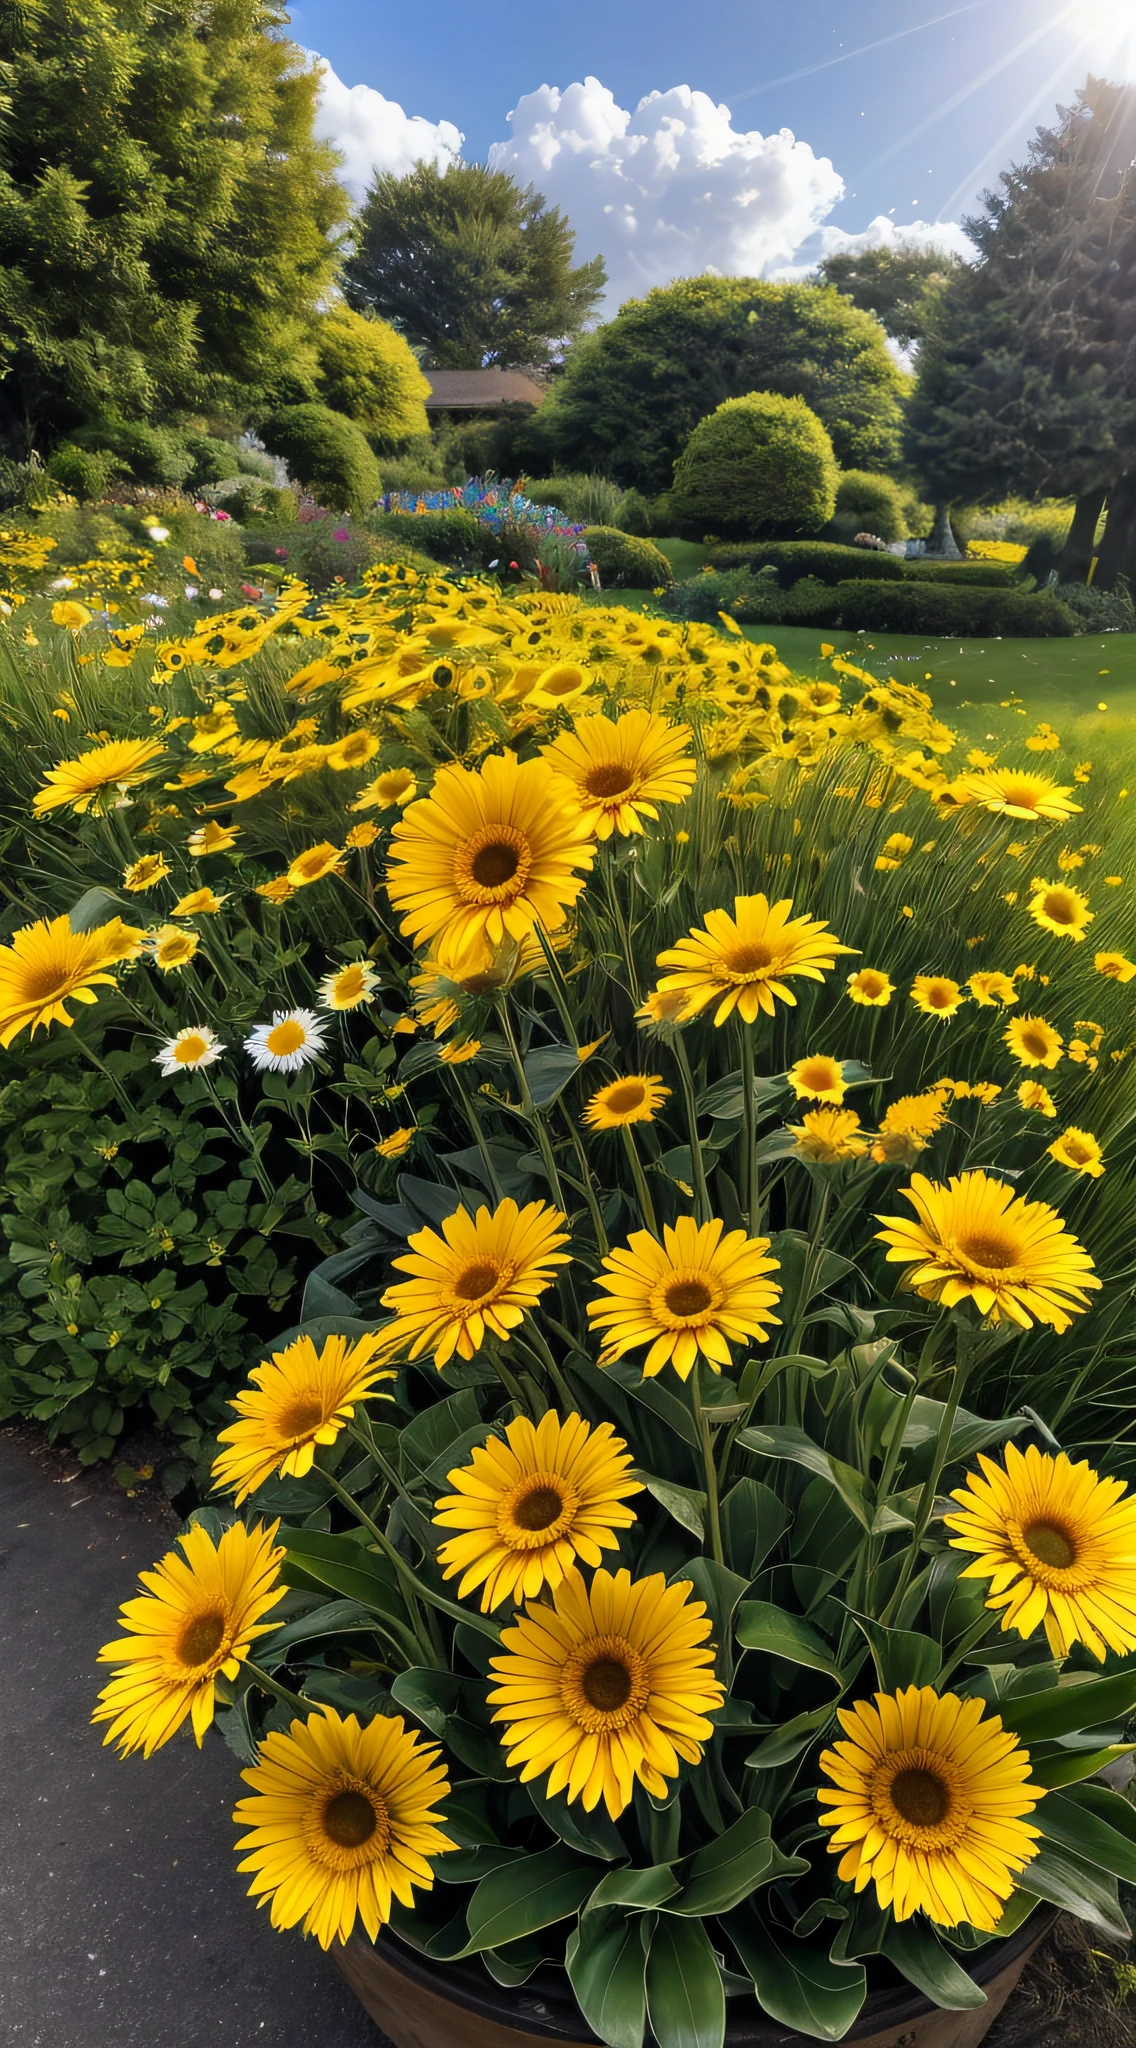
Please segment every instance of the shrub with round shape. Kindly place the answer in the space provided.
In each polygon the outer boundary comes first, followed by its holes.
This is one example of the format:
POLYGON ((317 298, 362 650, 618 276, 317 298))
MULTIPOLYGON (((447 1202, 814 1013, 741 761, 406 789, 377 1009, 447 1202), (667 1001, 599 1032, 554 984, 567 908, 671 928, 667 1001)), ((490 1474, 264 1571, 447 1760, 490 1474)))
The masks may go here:
POLYGON ((908 530, 904 512, 904 492, 889 476, 861 470, 848 470, 841 473, 837 486, 835 508, 831 523, 832 537, 839 542, 851 542, 861 531, 865 530, 887 543, 906 539, 908 530))
POLYGON ((802 399, 755 391, 742 398, 728 400, 697 425, 676 465, 672 501, 678 531, 698 537, 708 530, 739 537, 765 535, 792 537, 818 533, 831 519, 835 508, 838 473, 830 437, 821 422, 802 399))
POLYGON ((314 403, 281 408, 260 425, 261 437, 270 453, 282 456, 292 476, 332 510, 363 513, 378 499, 381 489, 380 470, 362 429, 346 416, 314 403))
POLYGON ((671 566, 663 552, 650 540, 624 533, 611 526, 587 526, 584 532, 590 558, 599 573, 603 586, 653 590, 660 587, 668 587, 674 580, 671 566))

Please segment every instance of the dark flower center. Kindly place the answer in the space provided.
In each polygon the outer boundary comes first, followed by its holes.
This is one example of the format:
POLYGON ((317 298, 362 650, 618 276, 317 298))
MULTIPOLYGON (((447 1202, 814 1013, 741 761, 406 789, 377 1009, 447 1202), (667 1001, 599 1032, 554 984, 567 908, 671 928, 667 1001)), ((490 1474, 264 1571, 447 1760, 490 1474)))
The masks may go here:
POLYGON ((893 1781, 891 1788, 892 1803, 905 1821, 920 1827, 934 1827, 941 1823, 947 1813, 950 1802, 948 1790, 939 1779, 928 1770, 915 1768, 901 1771, 893 1781))
POLYGON ((961 1248, 963 1255, 977 1265, 992 1270, 1004 1270, 1017 1263, 1014 1249, 1001 1240, 976 1236, 962 1241, 961 1248))
POLYGON ((690 1318, 704 1313, 711 1305, 712 1293, 708 1286, 700 1280, 674 1282, 665 1292, 666 1306, 675 1317, 690 1318))
POLYGON ((184 1629, 178 1647, 179 1660, 189 1668, 208 1664, 220 1646, 225 1634, 225 1616, 218 1612, 207 1612, 193 1618, 184 1629))
POLYGON ((514 1510, 514 1520, 520 1528, 532 1532, 538 1532, 548 1528, 560 1519, 564 1508, 564 1502, 560 1494, 551 1486, 541 1485, 534 1488, 519 1501, 514 1510))
POLYGON ((602 1656, 587 1665, 581 1676, 581 1688, 589 1704, 602 1711, 615 1712, 626 1704, 632 1692, 632 1678, 624 1664, 614 1657, 602 1656))
POLYGON ((615 1086, 610 1092, 607 1098, 607 1108, 612 1114, 623 1115, 641 1107, 644 1101, 646 1090, 640 1081, 626 1081, 615 1086))
POLYGON ((517 849, 507 842, 489 842, 476 853, 471 864, 471 873, 479 886, 489 889, 502 887, 514 878, 519 865, 519 854, 517 849))
POLYGON ((322 1404, 312 1398, 300 1397, 281 1413, 278 1426, 282 1438, 297 1438, 307 1435, 325 1419, 322 1404))
POLYGON ((1065 1530, 1050 1523, 1039 1522, 1031 1525, 1023 1532, 1026 1546, 1039 1561, 1050 1568, 1065 1569, 1075 1562, 1076 1548, 1065 1530))
POLYGON ((497 1267, 487 1261, 470 1265, 456 1281, 454 1291, 459 1300, 473 1302, 481 1299, 493 1290, 499 1277, 497 1267))
POLYGON ((634 776, 625 764, 610 763, 597 766, 589 770, 585 778, 585 786, 590 796, 599 799, 611 799, 626 794, 633 784, 634 776))
POLYGON ((330 1800, 324 1811, 323 1826, 325 1834, 339 1846, 349 1848, 360 1846, 374 1834, 378 1823, 376 1812, 370 1799, 358 1792, 348 1790, 339 1793, 330 1800))

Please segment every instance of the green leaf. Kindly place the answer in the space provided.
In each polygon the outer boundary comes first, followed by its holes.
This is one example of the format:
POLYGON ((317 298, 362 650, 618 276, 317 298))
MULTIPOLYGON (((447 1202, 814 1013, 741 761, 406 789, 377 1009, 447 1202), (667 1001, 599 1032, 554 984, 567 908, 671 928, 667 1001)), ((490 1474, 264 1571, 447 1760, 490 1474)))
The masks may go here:
POLYGON ((970 2010, 987 2004, 986 1995, 970 1975, 939 1941, 929 1923, 913 1918, 902 1922, 893 1922, 884 1939, 883 1954, 900 1972, 939 2007, 951 2010, 970 2010))
POLYGON ((87 890, 68 913, 68 920, 73 932, 84 933, 111 919, 125 904, 124 897, 97 885, 87 890))
POLYGON ((761 1920, 755 1913, 742 1909, 730 1915, 725 1928, 754 1984, 758 2003, 771 2018, 813 2038, 826 2041, 839 2041, 854 2021, 866 1997, 866 1973, 863 1965, 836 1965, 828 1957, 829 1938, 805 1939, 787 1936, 784 1931, 761 1920))
POLYGON ((760 1601, 745 1601, 741 1604, 736 1629, 737 1640, 744 1648, 760 1650, 822 1673, 843 1687, 844 1677, 831 1649, 807 1621, 773 1603, 760 1601))
POLYGON ((641 1934, 641 1920, 614 1909, 586 1913, 568 1939, 565 1955, 566 1969, 579 2007, 591 2030, 610 2048, 642 2048, 646 2015, 646 1961, 641 1934))
POLYGON ((647 2002, 651 2025, 659 2048, 723 2048, 726 2014, 724 1989, 714 1954, 701 1920, 661 1916, 655 1929, 647 1962, 646 1979, 647 2002))
POLYGON ((1105 1876, 1089 1862, 1051 1841, 1046 1841, 1026 1866, 1025 1881, 1031 1893, 1093 1924, 1109 1935, 1126 1942, 1131 1938, 1131 1930, 1119 1904, 1116 1880, 1105 1876))
POLYGON ((802 1752, 826 1726, 832 1716, 833 1708, 828 1705, 795 1716, 763 1740, 745 1759, 747 1767, 757 1769, 772 1769, 792 1760, 802 1752))
POLYGON ((465 1388, 423 1409, 400 1433, 400 1448, 418 1469, 423 1472, 481 1422, 475 1389, 465 1388))
POLYGON ((595 1885, 598 1865, 583 1859, 562 1843, 490 1874, 481 1881, 469 1902, 466 1915, 470 1938, 465 1954, 512 1941, 576 1914, 595 1885))
POLYGON ((999 1704, 1004 1724, 1013 1729, 1024 1743, 1055 1738, 1098 1726, 1108 1721, 1125 1719, 1136 1706, 1136 1667, 1109 1677, 1065 1684, 999 1704))
POLYGON ((578 1802, 570 1803, 564 1793, 549 1797, 538 1782, 529 1782, 523 1787, 540 1818, 567 1845, 581 1854, 609 1862, 619 1861, 627 1857, 627 1848, 619 1832, 601 1806, 589 1814, 578 1802))
POLYGON ((389 1686, 392 1700, 438 1738, 444 1736, 448 1718, 457 1708, 460 1697, 459 1681, 451 1674, 424 1667, 415 1667, 397 1674, 389 1686))
POLYGON ((737 1440, 742 1447, 757 1454, 785 1460, 801 1466, 834 1486, 858 1521, 867 1530, 872 1524, 865 1497, 865 1481, 861 1474, 826 1451, 797 1427, 789 1425, 769 1425, 742 1430, 737 1440))
POLYGON ((1047 1841, 1052 1841, 1128 1883, 1136 1883, 1136 1810, 1125 1800, 1104 1787, 1083 1786, 1069 1791, 1052 1791, 1039 1805, 1034 1820, 1047 1841))
POLYGON ((712 1641, 719 1646, 728 1641, 735 1609, 748 1583, 710 1558, 699 1556, 672 1573, 669 1583, 688 1581, 692 1586, 694 1599, 704 1602, 713 1627, 712 1641))
POLYGON ((1108 1745, 1095 1750, 1079 1751, 1056 1749, 1050 1754, 1040 1754, 1031 1748, 1030 1778, 1033 1783, 1054 1789, 1076 1784, 1093 1777, 1101 1770, 1121 1758, 1132 1753, 1136 1745, 1108 1745))
POLYGON ((633 1467, 627 1476, 639 1481, 672 1518, 700 1541, 703 1537, 707 1502, 705 1493, 694 1491, 669 1480, 661 1479, 633 1467))
POLYGON ((692 1413, 687 1405, 658 1382, 657 1378, 644 1378, 640 1366, 627 1359, 620 1359, 603 1368, 591 1367, 601 1383, 605 1377, 609 1378, 626 1393, 656 1414, 675 1434, 692 1447, 698 1447, 698 1436, 692 1413))
POLYGON ((886 1692, 895 1692, 912 1685, 920 1687, 932 1684, 942 1663, 942 1647, 931 1638, 915 1632, 889 1628, 850 1609, 852 1618, 868 1642, 881 1688, 886 1692))
POLYGON ((791 1520, 789 1510, 772 1489, 751 1478, 743 1478, 736 1483, 721 1503, 721 1521, 723 1538, 729 1565, 749 1582, 755 1577, 765 1559, 775 1547, 791 1520))
POLYGON ((760 1808, 751 1807, 716 1839, 698 1851, 691 1864, 687 1882, 679 1898, 666 1906, 665 1911, 693 1918, 727 1912, 747 1898, 756 1886, 801 1873, 808 1868, 807 1861, 784 1856, 770 1837, 770 1816, 760 1808))
POLYGON ((576 1048, 559 1044, 540 1048, 528 1054, 523 1063, 525 1077, 535 1108, 542 1109, 551 1106, 571 1080, 580 1070, 581 1063, 576 1048))
POLYGON ((585 1909, 589 1913, 602 1907, 617 1906, 633 1907, 640 1911, 645 1911, 659 1906, 679 1892, 680 1885, 670 1864, 661 1864, 637 1869, 625 1868, 610 1872, 603 1877, 592 1894, 585 1909))

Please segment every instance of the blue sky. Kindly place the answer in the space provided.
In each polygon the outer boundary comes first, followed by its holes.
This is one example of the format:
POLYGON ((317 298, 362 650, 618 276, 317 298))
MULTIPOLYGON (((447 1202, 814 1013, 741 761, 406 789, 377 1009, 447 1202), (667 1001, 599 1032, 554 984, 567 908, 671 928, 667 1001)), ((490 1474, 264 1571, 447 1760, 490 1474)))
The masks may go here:
MULTIPOLYGON (((491 145, 510 141, 508 113, 542 85, 564 88, 593 75, 626 113, 648 94, 685 86, 729 108, 737 136, 791 129, 804 148, 792 162, 777 158, 783 231, 746 245, 747 258, 773 270, 802 224, 860 233, 879 215, 898 223, 957 221, 1060 101, 1069 101, 1088 69, 1132 76, 1136 0, 971 0, 914 0, 902 9, 892 0, 775 0, 569 0, 571 4, 493 11, 452 0, 419 0, 411 7, 376 6, 369 0, 314 0, 291 8, 293 35, 328 61, 344 87, 367 86, 422 124, 448 123, 465 134, 464 154, 483 160, 491 145), (812 166, 827 157, 845 190, 812 166)), ((716 260, 725 269, 720 236, 699 231, 676 199, 668 256, 646 248, 651 233, 643 202, 655 209, 664 187, 640 174, 657 145, 648 119, 622 233, 625 276, 672 260, 679 270, 716 260)), ((619 192, 584 196, 582 154, 576 146, 572 175, 562 149, 542 181, 577 220, 579 235, 613 235, 611 198, 626 199, 628 164, 613 166, 619 192)), ((526 133, 509 165, 525 175, 545 168, 549 106, 530 102, 526 133)), ((706 159, 706 107, 695 104, 688 147, 697 165, 706 159)), ((723 146, 743 157, 756 146, 733 141, 723 146)), ((753 160, 764 177, 772 166, 759 152, 753 160)), ((738 204, 737 178, 724 205, 738 204)))

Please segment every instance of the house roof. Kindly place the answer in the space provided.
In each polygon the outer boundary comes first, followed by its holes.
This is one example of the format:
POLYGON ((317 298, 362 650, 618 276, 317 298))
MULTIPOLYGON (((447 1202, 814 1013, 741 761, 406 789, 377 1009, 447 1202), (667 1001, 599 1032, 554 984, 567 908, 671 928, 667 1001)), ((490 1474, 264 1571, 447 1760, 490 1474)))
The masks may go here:
POLYGON ((545 394, 543 387, 523 371, 493 367, 477 370, 425 371, 432 390, 425 402, 427 409, 464 410, 486 409, 509 403, 539 406, 545 394))

